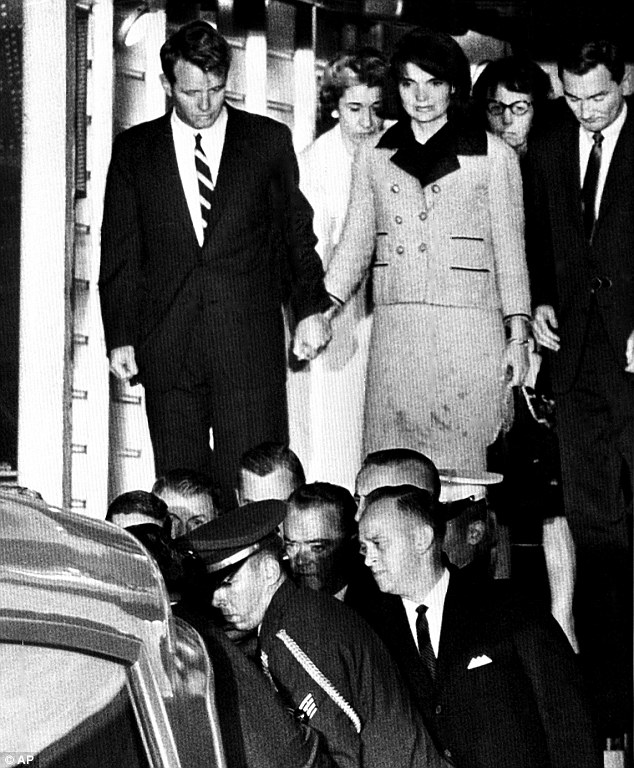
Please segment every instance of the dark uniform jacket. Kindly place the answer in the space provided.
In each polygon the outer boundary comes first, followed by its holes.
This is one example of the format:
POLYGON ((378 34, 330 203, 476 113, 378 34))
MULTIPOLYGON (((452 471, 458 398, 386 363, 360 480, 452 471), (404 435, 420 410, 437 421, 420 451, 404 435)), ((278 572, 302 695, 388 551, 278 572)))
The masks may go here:
POLYGON ((553 618, 545 614, 529 614, 528 610, 500 597, 480 579, 479 587, 456 571, 452 571, 444 608, 435 682, 420 658, 400 597, 385 594, 364 609, 363 614, 387 645, 398 665, 414 699, 441 751, 460 768, 601 768, 601 753, 597 748, 575 657, 564 635, 553 618))
POLYGON ((303 711, 310 725, 322 733, 332 757, 340 768, 404 768, 408 766, 433 767, 443 764, 410 700, 395 664, 378 638, 356 614, 334 598, 324 594, 299 588, 287 580, 275 594, 267 610, 260 632, 260 650, 265 656, 269 674, 287 705, 303 711), (360 721, 361 729, 357 732, 351 720, 333 701, 296 659, 279 635, 282 631, 297 644, 354 710, 360 721))

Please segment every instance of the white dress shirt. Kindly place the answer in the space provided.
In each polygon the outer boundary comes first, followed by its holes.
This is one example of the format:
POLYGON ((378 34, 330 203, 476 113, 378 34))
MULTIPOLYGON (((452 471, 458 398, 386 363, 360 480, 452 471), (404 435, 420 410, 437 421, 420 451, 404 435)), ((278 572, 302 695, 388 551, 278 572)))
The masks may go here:
POLYGON ((449 583, 450 572, 444 568, 442 576, 432 589, 420 603, 401 597, 414 640, 418 649, 418 641, 416 628, 417 608, 422 604, 427 606, 426 616, 428 621, 430 637, 434 653, 438 658, 439 645, 441 632, 443 609, 449 583))
POLYGON ((224 106, 217 119, 210 128, 200 129, 193 128, 182 121, 173 109, 171 117, 171 128, 180 177, 188 207, 199 245, 202 247, 204 240, 204 232, 194 152, 197 134, 201 134, 201 145, 206 156, 214 186, 216 184, 225 138, 228 114, 224 106))
MULTIPOLYGON (((601 149, 601 162, 597 185, 597 192, 595 200, 595 221, 599 216, 600 204, 610 164, 619 135, 627 116, 627 106, 624 102, 621 112, 611 125, 601 131, 603 138, 601 149)), ((591 151, 594 144, 593 133, 580 126, 579 135, 580 184, 582 188, 591 151)))

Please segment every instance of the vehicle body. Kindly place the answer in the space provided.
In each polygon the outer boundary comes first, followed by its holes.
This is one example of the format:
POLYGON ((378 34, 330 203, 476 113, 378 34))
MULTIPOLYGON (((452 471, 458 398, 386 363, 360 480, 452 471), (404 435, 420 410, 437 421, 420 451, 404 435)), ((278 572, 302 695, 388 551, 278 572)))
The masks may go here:
POLYGON ((0 752, 38 755, 38 768, 66 765, 101 766, 121 765, 160 768, 226 768, 214 694, 214 675, 202 637, 188 624, 172 616, 169 600, 160 572, 148 552, 133 536, 109 523, 49 507, 42 501, 23 499, 15 491, 0 489, 0 664, 3 696, 0 706, 0 752))

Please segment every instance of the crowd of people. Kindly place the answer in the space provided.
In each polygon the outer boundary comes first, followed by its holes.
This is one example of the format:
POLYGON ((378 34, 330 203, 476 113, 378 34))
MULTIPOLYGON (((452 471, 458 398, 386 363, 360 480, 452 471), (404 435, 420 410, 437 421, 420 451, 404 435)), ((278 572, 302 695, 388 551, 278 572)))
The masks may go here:
POLYGON ((342 53, 326 66, 320 90, 322 135, 296 159, 287 129, 271 120, 233 109, 224 100, 231 49, 214 27, 197 20, 178 29, 162 47, 163 85, 173 108, 163 117, 122 132, 115 140, 105 199, 100 287, 111 370, 119 379, 143 382, 157 477, 152 489, 127 492, 110 503, 107 518, 138 536, 158 562, 176 613, 198 628, 213 654, 219 632, 242 650, 267 682, 262 692, 282 702, 293 716, 288 739, 266 746, 284 766, 290 742, 311 735, 313 766, 601 766, 603 750, 617 750, 627 760, 632 711, 632 592, 631 527, 634 456, 634 197, 634 118, 625 63, 615 45, 602 39, 569 44, 557 63, 563 98, 554 98, 550 75, 528 58, 514 55, 489 63, 472 86, 469 62, 455 39, 424 27, 403 34, 389 58, 371 47, 342 53), (497 523, 528 527, 544 548, 548 606, 496 575, 497 523), (284 321, 293 336, 287 351, 284 321), (398 110, 386 108, 397 93, 398 110))

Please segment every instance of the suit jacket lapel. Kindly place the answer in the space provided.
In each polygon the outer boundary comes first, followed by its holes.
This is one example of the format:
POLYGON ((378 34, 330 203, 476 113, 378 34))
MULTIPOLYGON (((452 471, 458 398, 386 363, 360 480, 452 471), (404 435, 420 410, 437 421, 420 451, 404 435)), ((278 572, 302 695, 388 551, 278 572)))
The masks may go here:
POLYGON ((631 182, 632 174, 631 170, 634 165, 634 105, 629 104, 627 116, 620 133, 610 164, 600 204, 599 215, 596 226, 597 232, 600 228, 602 221, 612 205, 619 200, 625 190, 632 191, 628 189, 631 182))
POLYGON ((238 111, 227 105, 228 119, 224 143, 207 231, 206 243, 210 241, 213 230, 218 224, 226 207, 233 197, 241 193, 242 189, 240 179, 244 171, 244 164, 249 161, 245 157, 249 143, 249 136, 238 111))
POLYGON ((166 206, 175 220, 183 223, 183 231, 198 245, 195 231, 180 176, 171 127, 171 113, 167 113, 161 120, 158 126, 157 139, 153 148, 154 153, 153 164, 157 178, 156 191, 152 190, 152 194, 165 195, 166 199, 166 206))

